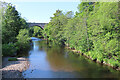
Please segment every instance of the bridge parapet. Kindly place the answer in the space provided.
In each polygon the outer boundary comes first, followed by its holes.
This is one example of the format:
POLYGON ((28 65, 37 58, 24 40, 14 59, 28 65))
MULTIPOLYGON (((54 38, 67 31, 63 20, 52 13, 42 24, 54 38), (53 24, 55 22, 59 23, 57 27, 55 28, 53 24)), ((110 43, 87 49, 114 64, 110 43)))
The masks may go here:
POLYGON ((44 26, 49 23, 28 23, 29 27, 38 26, 42 28, 43 30, 44 28, 44 26))

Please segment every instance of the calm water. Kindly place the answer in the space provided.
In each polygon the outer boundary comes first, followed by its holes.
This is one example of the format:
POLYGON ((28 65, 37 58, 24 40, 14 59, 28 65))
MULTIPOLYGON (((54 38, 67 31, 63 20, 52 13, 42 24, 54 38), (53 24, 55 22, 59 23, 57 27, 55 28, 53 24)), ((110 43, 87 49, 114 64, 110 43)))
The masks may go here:
POLYGON ((120 78, 120 72, 112 69, 109 67, 98 64, 88 59, 81 55, 78 56, 77 54, 65 48, 57 46, 53 46, 47 45, 46 41, 38 41, 34 39, 33 42, 33 46, 29 53, 29 57, 28 55, 29 60, 29 64, 30 64, 29 68, 24 72, 23 73, 24 78, 120 78))

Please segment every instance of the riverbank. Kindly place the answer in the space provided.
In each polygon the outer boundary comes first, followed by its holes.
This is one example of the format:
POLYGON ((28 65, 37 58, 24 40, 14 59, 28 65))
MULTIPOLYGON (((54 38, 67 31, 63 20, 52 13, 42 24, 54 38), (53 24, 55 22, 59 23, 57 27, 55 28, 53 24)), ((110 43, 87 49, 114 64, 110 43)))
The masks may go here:
POLYGON ((87 56, 86 54, 82 53, 79 51, 75 49, 70 48, 67 44, 66 47, 66 48, 70 49, 72 51, 80 54, 86 57, 91 60, 100 64, 102 64, 110 67, 116 70, 120 71, 120 66, 116 68, 110 64, 106 63, 105 61, 101 62, 97 60, 91 58, 91 56, 87 56))
POLYGON ((29 67, 29 63, 27 58, 23 57, 16 58, 19 60, 17 61, 8 61, 9 58, 12 58, 10 57, 3 57, 2 62, 2 77, 5 78, 23 78, 22 73, 24 71, 29 67))

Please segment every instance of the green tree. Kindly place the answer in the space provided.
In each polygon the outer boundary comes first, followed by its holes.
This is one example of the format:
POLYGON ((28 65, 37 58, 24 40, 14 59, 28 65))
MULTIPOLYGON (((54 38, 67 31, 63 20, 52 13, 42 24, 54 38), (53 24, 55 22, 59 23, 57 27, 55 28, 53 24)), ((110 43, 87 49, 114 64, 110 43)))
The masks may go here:
POLYGON ((119 32, 120 34, 119 25, 120 22, 119 17, 120 19, 119 14, 118 9, 119 11, 118 4, 120 3, 116 2, 83 2, 77 6, 79 11, 78 13, 77 11, 73 18, 72 13, 71 11, 70 11, 65 14, 62 13, 62 11, 58 10, 54 13, 54 17, 51 17, 51 20, 48 25, 45 26, 45 33, 43 34, 46 34, 48 39, 54 42, 59 43, 62 41, 63 42, 66 44, 68 44, 70 48, 76 49, 80 51, 86 55, 91 57, 94 60, 96 60, 100 62, 104 62, 109 64, 112 66, 116 67, 120 66, 120 51, 119 47, 120 41, 119 43, 120 38, 118 37, 120 37, 119 32))
POLYGON ((30 38, 29 35, 29 31, 26 29, 21 29, 19 32, 19 33, 16 38, 17 38, 17 40, 16 44, 18 48, 18 51, 16 52, 20 53, 24 51, 29 49, 30 46, 29 45, 30 41, 29 43, 30 38))
POLYGON ((72 14, 72 12, 71 11, 66 14, 63 14, 62 11, 58 10, 57 9, 55 14, 54 12, 54 17, 52 17, 50 22, 45 29, 46 33, 49 38, 49 40, 51 40, 57 43, 62 44, 60 43, 64 44, 65 40, 66 40, 64 36, 63 37, 64 33, 64 29, 66 26, 68 19, 70 19, 72 14))
POLYGON ((27 27, 26 24, 27 24, 25 20, 24 19, 20 17, 20 15, 17 10, 16 10, 14 6, 11 5, 13 4, 7 4, 7 7, 4 14, 3 13, 2 27, 2 41, 4 45, 4 43, 15 42, 16 41, 16 37, 18 34, 20 29, 26 28, 27 27))
POLYGON ((41 27, 37 26, 34 26, 30 28, 29 31, 29 36, 33 37, 37 37, 42 38, 43 36, 43 29, 41 27))
POLYGON ((22 48, 29 46, 28 40, 29 39, 25 38, 29 36, 22 35, 22 33, 21 31, 19 35, 20 28, 21 29, 27 29, 28 27, 28 26, 25 19, 21 18, 20 14, 18 12, 14 6, 11 6, 13 5, 9 3, 9 4, 4 2, 0 2, 2 3, 2 10, 0 9, 2 11, 0 11, 2 15, 2 23, 1 21, 2 25, 2 43, 3 47, 2 48, 2 52, 3 56, 12 56, 12 55, 16 56, 16 52, 21 51, 26 51, 23 49, 22 48), (24 46, 19 46, 22 44, 24 46), (25 42, 28 41, 27 43, 25 42), (17 36, 18 34, 18 38, 17 36), (20 35, 21 34, 21 37, 20 35), (26 43, 23 43, 24 42, 26 43))

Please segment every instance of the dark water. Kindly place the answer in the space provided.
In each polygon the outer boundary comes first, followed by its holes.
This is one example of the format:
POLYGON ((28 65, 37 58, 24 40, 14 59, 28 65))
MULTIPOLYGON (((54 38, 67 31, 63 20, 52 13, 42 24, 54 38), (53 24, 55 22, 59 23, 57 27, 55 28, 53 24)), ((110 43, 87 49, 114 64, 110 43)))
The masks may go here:
POLYGON ((65 48, 57 46, 50 46, 46 44, 46 41, 40 41, 34 40, 33 43, 33 48, 30 50, 28 58, 29 58, 29 63, 30 65, 28 69, 24 72, 23 73, 24 78, 120 78, 120 72, 112 69, 109 67, 98 64, 88 59, 81 55, 78 56, 77 54, 65 48))

